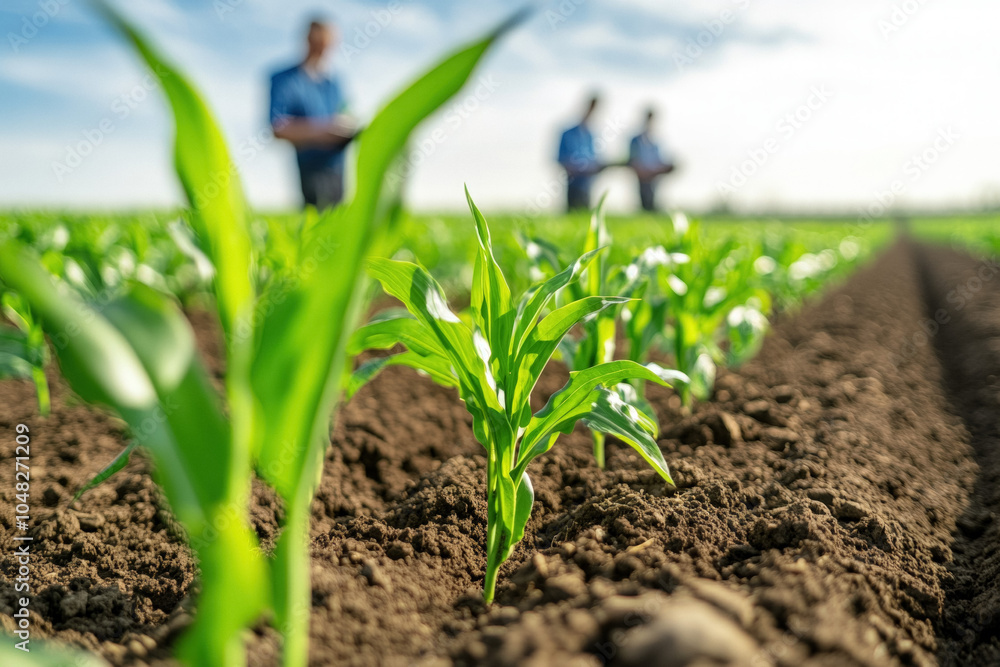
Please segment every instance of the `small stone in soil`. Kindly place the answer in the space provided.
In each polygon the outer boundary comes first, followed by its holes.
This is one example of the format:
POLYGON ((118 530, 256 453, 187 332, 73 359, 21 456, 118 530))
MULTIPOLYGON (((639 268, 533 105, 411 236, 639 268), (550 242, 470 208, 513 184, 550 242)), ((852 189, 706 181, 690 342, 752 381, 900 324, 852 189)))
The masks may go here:
POLYGON ((739 424, 733 416, 725 412, 721 412, 710 415, 706 420, 706 423, 712 431, 714 443, 724 446, 729 446, 742 441, 742 434, 739 424))
POLYGON ((669 601, 649 623, 628 632, 622 640, 618 664, 627 667, 655 665, 659 667, 683 667, 702 664, 749 665, 751 657, 757 653, 757 643, 730 618, 706 603, 691 599, 678 599, 669 601))
POLYGON ((849 521, 857 521, 868 516, 868 511, 859 504, 853 501, 845 501, 837 507, 835 511, 838 519, 849 521))
POLYGON ((399 541, 394 541, 388 548, 385 553, 394 560, 399 560, 414 555, 414 550, 411 544, 399 541))
POLYGON ((767 400, 760 400, 754 400, 746 402, 743 406, 743 412, 757 420, 769 424, 771 405, 767 400))

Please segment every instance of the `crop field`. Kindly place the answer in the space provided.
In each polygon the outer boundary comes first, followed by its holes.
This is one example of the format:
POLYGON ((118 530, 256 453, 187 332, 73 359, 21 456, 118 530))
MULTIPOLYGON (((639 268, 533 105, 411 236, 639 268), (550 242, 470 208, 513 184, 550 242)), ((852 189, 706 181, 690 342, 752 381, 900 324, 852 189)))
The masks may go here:
POLYGON ((891 216, 874 220, 609 214, 601 203, 585 214, 532 217, 480 209, 467 189, 467 215, 411 213, 387 174, 415 128, 459 91, 509 24, 454 52, 393 96, 362 133, 357 150, 357 184, 346 204, 294 214, 250 211, 221 131, 199 92, 126 22, 107 16, 159 79, 176 127, 175 172, 190 205, 180 210, 100 213, 13 210, 0 213, 0 434, 0 544, 0 592, 0 664, 18 666, 422 666, 979 666, 1000 665, 1000 215, 891 216))

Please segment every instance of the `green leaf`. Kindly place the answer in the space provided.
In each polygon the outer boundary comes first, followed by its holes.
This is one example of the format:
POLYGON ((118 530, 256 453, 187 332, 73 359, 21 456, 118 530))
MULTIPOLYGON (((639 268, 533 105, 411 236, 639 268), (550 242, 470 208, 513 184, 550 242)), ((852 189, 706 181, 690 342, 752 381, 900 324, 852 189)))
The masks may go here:
MULTIPOLYGON (((592 214, 591 221, 585 241, 584 248, 585 253, 598 250, 600 248, 610 246, 611 238, 606 226, 604 210, 607 196, 605 192, 592 214)), ((604 285, 605 275, 604 261, 599 261, 587 270, 586 281, 586 294, 592 296, 597 296, 605 293, 604 285)))
POLYGON ((11 378, 24 378, 31 377, 33 365, 29 359, 29 355, 27 347, 27 336, 22 332, 13 328, 1 327, 0 332, 0 379, 11 378))
POLYGON ((27 334, 32 326, 28 309, 22 298, 16 293, 9 291, 5 291, 0 298, 0 309, 2 309, 2 314, 10 320, 20 332, 27 334))
POLYGON ((407 366, 427 375, 438 384, 448 387, 456 387, 458 382, 454 375, 451 365, 446 358, 424 356, 412 351, 408 351, 386 357, 372 359, 362 364, 352 373, 345 390, 345 400, 349 400, 353 395, 385 368, 394 365, 407 366))
POLYGON ((312 480, 326 441, 330 410, 340 388, 347 337, 360 311, 360 274, 363 258, 379 243, 398 210, 399 171, 389 171, 417 125, 461 89, 486 51, 497 38, 517 22, 512 20, 478 41, 454 53, 428 71, 381 110, 358 138, 357 183, 352 202, 324 215, 312 228, 309 246, 317 257, 318 269, 307 277, 300 287, 281 301, 264 323, 259 339, 258 358, 254 368, 254 388, 261 410, 258 441, 261 473, 287 499, 295 496, 295 487, 305 480, 312 480))
POLYGON ((617 309, 611 309, 601 313, 593 324, 596 353, 595 364, 610 362, 614 359, 616 336, 617 332, 615 315, 617 309))
POLYGON ((528 404, 530 394, 542 372, 562 339, 571 327, 587 316, 591 316, 610 306, 627 302, 628 299, 620 297, 587 297, 557 309, 544 318, 535 326, 528 330, 525 342, 516 358, 514 367, 517 369, 516 382, 512 403, 513 409, 520 411, 518 421, 519 425, 526 425, 530 415, 528 404))
POLYGON ((588 268, 603 249, 596 249, 583 255, 571 265, 536 288, 528 292, 523 300, 516 316, 515 330, 511 342, 511 353, 515 355, 520 353, 528 333, 535 325, 539 316, 552 298, 561 289, 579 279, 582 273, 588 268))
POLYGON ((370 273, 379 280, 386 292, 400 300, 406 307, 434 337, 451 362, 458 380, 463 399, 477 409, 502 413, 503 409, 496 392, 496 383, 488 366, 488 356, 477 350, 472 331, 448 308, 442 289, 424 269, 411 263, 376 258, 370 265, 370 273))
POLYGON ((582 418, 592 430, 613 435, 631 446, 669 483, 673 484, 667 464, 655 440, 655 424, 651 424, 649 418, 625 401, 614 391, 599 387, 596 391, 596 398, 593 402, 590 409, 582 418))
POLYGON ((76 501, 86 492, 98 486, 124 468, 130 461, 131 454, 138 445, 137 440, 133 440, 128 443, 125 449, 121 452, 104 468, 88 482, 78 490, 74 497, 72 502, 76 501))
POLYGON ((197 620, 181 651, 189 660, 195 656, 204 664, 229 664, 242 658, 240 631, 261 613, 268 597, 264 564, 254 537, 245 523, 233 521, 229 514, 246 500, 233 489, 229 431, 220 427, 221 418, 191 341, 191 331, 180 324, 184 318, 164 297, 144 286, 134 286, 132 293, 108 305, 102 314, 80 300, 71 290, 59 286, 27 251, 10 241, 0 247, 0 277, 20 293, 48 327, 65 380, 83 399, 115 408, 156 461, 156 475, 174 511, 195 542, 204 579, 197 620), (241 591, 238 613, 230 607, 234 591, 241 591))
POLYGON ((517 234, 519 244, 523 247, 526 255, 541 276, 551 275, 560 272, 563 268, 559 258, 559 247, 555 244, 537 237, 528 237, 520 230, 517 234))
POLYGON ((758 309, 743 305, 738 305, 728 313, 726 320, 730 345, 727 357, 728 365, 737 366, 756 355, 762 345, 768 329, 768 321, 764 314, 758 309))
MULTIPOLYGON (((259 407, 255 420, 256 444, 259 471, 289 505, 289 524, 277 543, 274 588, 277 601, 276 622, 286 627, 285 656, 286 664, 305 664, 308 657, 308 624, 296 620, 300 605, 308 605, 308 508, 322 469, 323 453, 328 444, 331 412, 342 388, 348 338, 361 312, 364 289, 361 271, 364 256, 379 248, 399 217, 403 172, 399 156, 415 127, 459 91, 494 40, 514 23, 509 23, 437 64, 379 112, 359 138, 356 189, 350 203, 323 215, 308 231, 309 257, 300 258, 303 264, 312 258, 317 265, 287 297, 282 297, 262 326, 257 339, 257 356, 253 369, 253 391, 259 407)), ((488 410, 489 397, 465 394, 466 401, 482 400, 479 410, 488 410)), ((474 352, 470 338, 462 355, 474 352)))
MULTIPOLYGON (((522 20, 524 14, 519 12, 484 38, 461 49, 439 63, 396 97, 377 115, 359 137, 358 176, 358 188, 351 206, 359 210, 358 220, 367 221, 375 216, 383 179, 395 157, 402 151, 413 129, 425 118, 438 109, 461 89, 494 41, 522 20)), ((397 174, 390 174, 390 184, 401 177, 397 174)))
POLYGON ((620 360, 603 364, 581 371, 572 372, 566 385, 551 397, 544 408, 533 416, 527 426, 521 441, 515 473, 521 475, 532 460, 549 449, 554 443, 554 435, 570 431, 578 420, 588 413, 597 397, 594 392, 599 387, 612 387, 625 380, 638 379, 655 382, 668 387, 674 382, 687 380, 683 373, 663 369, 655 365, 644 366, 628 360, 620 360))
MULTIPOLYGON (((104 315, 124 336, 144 367, 157 392, 162 417, 168 426, 178 455, 182 458, 184 470, 206 511, 234 496, 247 483, 234 466, 232 437, 219 400, 198 355, 190 325, 172 302, 145 285, 135 283, 125 297, 111 302, 103 310, 104 315)), ((142 430, 136 435, 142 441, 142 430)))
POLYGON ((410 350, 420 355, 436 355, 444 357, 446 354, 440 343, 424 325, 413 317, 400 317, 374 322, 359 328, 352 336, 348 344, 347 353, 353 356, 370 349, 389 349, 398 344, 403 344, 410 350))
POLYGON ((489 228, 484 218, 472 199, 467 187, 465 191, 468 204, 475 220, 479 248, 475 264, 471 295, 471 306, 474 322, 483 333, 491 351, 491 357, 488 361, 496 371, 502 385, 506 386, 507 378, 510 371, 507 352, 510 346, 511 329, 515 314, 510 292, 502 272, 494 257, 489 228))
MULTIPOLYGON (((246 339, 246 333, 237 329, 249 326, 254 295, 252 281, 252 251, 247 225, 246 205, 237 170, 230 157, 223 135, 207 106, 187 79, 155 51, 143 36, 106 4, 101 1, 99 5, 108 20, 126 36, 157 78, 171 106, 176 127, 174 154, 176 171, 191 208, 194 228, 216 270, 216 289, 221 320, 231 345, 246 339)), ((228 373, 239 372, 230 366, 228 373)))
POLYGON ((58 286, 26 248, 12 240, 0 245, 0 277, 24 298, 46 323, 65 375, 77 393, 86 400, 123 409, 140 411, 154 408, 157 401, 153 386, 135 353, 117 330, 94 310, 82 302, 77 295, 67 288, 58 286))
POLYGON ((504 560, 509 557, 515 547, 524 537, 526 525, 529 519, 533 507, 534 497, 533 485, 528 474, 523 472, 516 490, 516 502, 513 520, 513 530, 511 542, 504 560))
POLYGON ((688 373, 690 377, 690 391, 699 400, 708 400, 711 396, 714 386, 716 374, 716 365, 710 356, 701 347, 688 349, 686 367, 690 369, 688 373))

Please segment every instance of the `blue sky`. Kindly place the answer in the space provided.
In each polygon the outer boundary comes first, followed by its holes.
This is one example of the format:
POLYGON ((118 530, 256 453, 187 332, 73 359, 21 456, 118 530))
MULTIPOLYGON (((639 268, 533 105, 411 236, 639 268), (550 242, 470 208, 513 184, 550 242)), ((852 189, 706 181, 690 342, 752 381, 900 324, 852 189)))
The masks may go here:
MULTIPOLYGON (((605 100, 596 122, 607 159, 621 159, 643 109, 653 103, 665 113, 657 132, 681 168, 663 187, 670 205, 704 209, 725 198, 735 209, 864 209, 881 200, 905 206, 971 206, 1000 200, 1000 134, 995 83, 1000 61, 994 35, 1000 12, 995 0, 845 0, 833 4, 786 0, 567 0, 539 4, 537 12, 493 53, 465 94, 423 127, 416 143, 408 201, 423 210, 459 210, 464 182, 484 208, 531 212, 558 207, 559 173, 552 160, 559 129, 573 122, 587 91, 601 90, 605 100)), ((131 207, 177 203, 180 195, 170 169, 170 123, 158 91, 122 42, 93 15, 84 0, 4 0, 0 24, 0 206, 131 207)), ((270 72, 300 58, 303 21, 318 12, 333 17, 340 26, 342 44, 332 59, 350 95, 352 111, 363 121, 398 87, 450 48, 486 30, 509 13, 511 3, 407 0, 319 2, 298 0, 146 0, 121 6, 196 82, 218 114, 235 153, 253 205, 279 209, 297 201, 292 152, 266 132, 266 79, 270 72)), ((609 191, 612 207, 622 210, 635 206, 634 185, 626 172, 614 170, 601 177, 597 188, 609 191)))

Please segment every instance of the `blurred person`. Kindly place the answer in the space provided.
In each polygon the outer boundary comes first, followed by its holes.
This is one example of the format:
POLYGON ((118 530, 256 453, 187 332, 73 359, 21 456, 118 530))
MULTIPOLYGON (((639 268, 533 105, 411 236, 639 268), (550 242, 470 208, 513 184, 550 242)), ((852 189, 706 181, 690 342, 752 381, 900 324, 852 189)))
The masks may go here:
POLYGON ((640 133, 631 139, 628 164, 634 171, 638 180, 641 207, 644 211, 653 212, 657 210, 655 199, 655 191, 657 183, 660 177, 673 171, 674 167, 672 160, 663 156, 659 147, 652 135, 656 112, 650 107, 647 111, 640 133))
POLYGON ((335 27, 325 20, 317 19, 310 22, 306 37, 307 50, 304 60, 295 66, 276 73, 271 77, 269 118, 274 137, 288 141, 295 147, 304 203, 321 209, 338 204, 344 196, 344 166, 345 148, 357 133, 355 120, 345 113, 346 102, 338 77, 327 69, 326 56, 334 47, 337 37, 335 27))
POLYGON ((607 166, 597 159, 594 144, 594 138, 589 124, 600 101, 599 97, 595 95, 589 99, 583 116, 580 122, 562 133, 558 153, 558 162, 565 169, 567 176, 567 210, 572 211, 590 208, 592 184, 595 176, 607 166))

